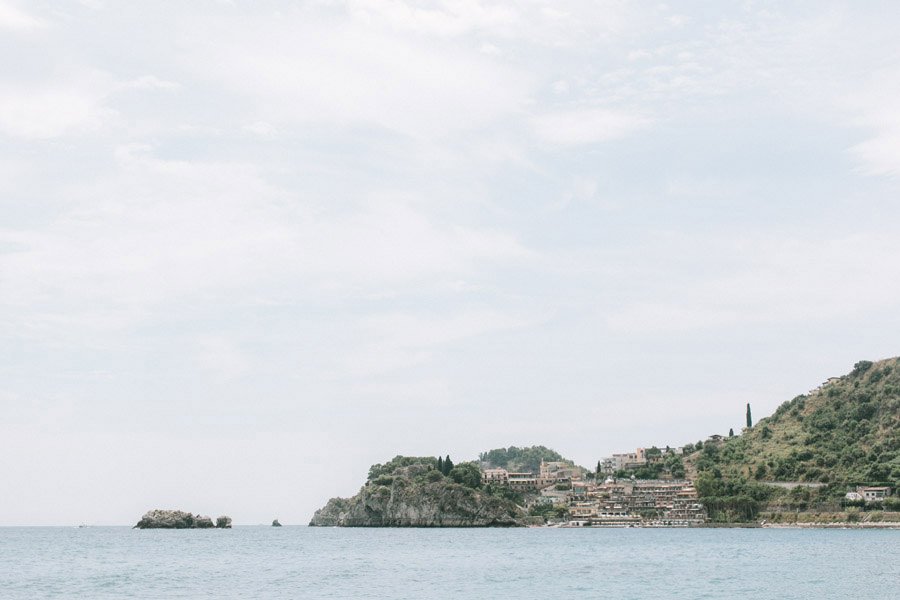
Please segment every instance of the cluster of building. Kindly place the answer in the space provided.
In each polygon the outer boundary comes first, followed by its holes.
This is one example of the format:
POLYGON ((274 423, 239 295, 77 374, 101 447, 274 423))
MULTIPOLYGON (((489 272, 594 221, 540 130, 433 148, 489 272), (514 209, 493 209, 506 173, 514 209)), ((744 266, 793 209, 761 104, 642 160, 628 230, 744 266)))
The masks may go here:
POLYGON ((622 470, 636 469, 647 464, 648 460, 645 448, 637 448, 633 453, 620 453, 605 457, 600 460, 601 471, 605 474, 610 475, 622 470))
MULTIPOLYGON (((688 526, 704 523, 707 519, 706 512, 699 500, 697 492, 692 483, 686 480, 616 480, 612 476, 601 482, 583 481, 583 469, 564 462, 542 462, 538 473, 528 472, 512 472, 502 468, 485 468, 482 472, 483 483, 504 486, 527 494, 526 506, 547 505, 564 509, 561 513, 568 515, 565 524, 572 527, 595 526, 688 526)), ((630 468, 634 464, 646 464, 647 458, 641 448, 637 452, 610 457, 615 471, 630 468)))
POLYGON ((698 494, 692 482, 685 480, 633 480, 617 481, 609 477, 605 482, 594 485, 585 483, 574 485, 572 497, 569 504, 569 526, 691 526, 704 523, 707 519, 706 511, 699 500, 698 494))
MULTIPOLYGON (((601 472, 606 475, 612 475, 623 470, 633 470, 657 462, 663 462, 666 455, 670 454, 683 455, 683 447, 672 448, 667 447, 663 450, 649 454, 645 448, 636 448, 635 452, 613 454, 609 456, 600 459, 599 464, 601 472)), ((724 436, 714 436, 709 439, 715 441, 721 441, 724 436)))
POLYGON ((517 491, 526 492, 532 492, 560 484, 569 484, 573 481, 582 479, 583 473, 581 469, 565 462, 550 462, 542 461, 538 473, 528 472, 512 472, 502 468, 490 468, 482 470, 482 480, 484 484, 502 485, 507 486, 517 491))

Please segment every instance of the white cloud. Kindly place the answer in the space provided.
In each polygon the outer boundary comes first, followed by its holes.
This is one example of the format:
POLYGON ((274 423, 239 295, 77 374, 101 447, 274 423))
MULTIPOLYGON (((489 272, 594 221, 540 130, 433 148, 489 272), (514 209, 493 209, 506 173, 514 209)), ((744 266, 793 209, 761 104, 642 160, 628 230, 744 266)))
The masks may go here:
POLYGON ((389 340, 386 345, 403 348, 428 348, 492 332, 525 326, 534 322, 534 316, 517 315, 491 310, 471 310, 447 316, 435 317, 425 317, 403 313, 384 314, 366 318, 363 323, 377 338, 389 340))
POLYGON ((489 309, 456 307, 448 314, 422 314, 390 313, 367 316, 359 322, 355 337, 365 341, 337 356, 328 376, 339 381, 347 377, 364 378, 391 372, 407 372, 414 367, 430 362, 441 348, 475 338, 530 326, 540 322, 542 318, 535 314, 511 314, 489 309))
POLYGON ((237 342, 224 335, 203 335, 194 340, 194 354, 196 364, 201 368, 211 373, 220 381, 227 381, 235 379, 248 372, 252 367, 252 360, 248 354, 242 350, 237 342))
POLYGON ((5 29, 15 31, 31 31, 46 27, 46 23, 40 19, 33 16, 24 11, 13 4, 5 1, 0 1, 0 29, 5 29))
POLYGON ((45 139, 57 137, 72 132, 95 129, 101 126, 104 120, 114 114, 101 106, 102 93, 81 88, 68 86, 35 88, 0 86, 0 132, 11 136, 32 139, 45 139))
POLYGON ((897 102, 897 98, 900 93, 900 71, 880 69, 872 72, 864 86, 845 95, 841 100, 841 104, 852 116, 852 124, 864 128, 872 137, 852 146, 849 151, 859 162, 860 171, 867 175, 900 175, 900 107, 897 102))
POLYGON ((266 139, 273 139, 277 134, 277 129, 270 123, 263 121, 257 121, 243 126, 243 130, 247 132, 266 139))
POLYGON ((456 36, 469 33, 476 30, 495 30, 508 31, 518 22, 518 12, 515 6, 503 6, 475 0, 468 0, 453 2, 440 2, 417 4, 395 0, 348 0, 347 6, 351 15, 356 19, 365 23, 373 23, 391 28, 423 35, 456 36))
POLYGON ((502 41, 532 44, 547 47, 568 47, 600 41, 607 41, 627 32, 628 25, 636 26, 644 17, 626 2, 618 0, 561 0, 549 3, 541 0, 510 3, 498 3, 487 0, 439 0, 413 3, 394 0, 349 0, 335 4, 345 7, 354 19, 367 25, 374 25, 402 33, 443 38, 460 37, 490 38, 502 41))
POLYGON ((182 87, 177 83, 164 80, 152 75, 144 75, 133 80, 126 82, 123 87, 132 89, 143 90, 173 90, 182 87))
POLYGON ((79 314, 90 327, 121 328, 148 317, 165 304, 221 294, 255 297, 292 290, 292 294, 380 290, 448 279, 454 281, 488 267, 519 260, 530 255, 513 236, 501 231, 436 223, 424 213, 407 204, 387 197, 373 198, 353 211, 324 211, 269 184, 255 167, 240 164, 171 162, 153 157, 146 146, 122 147, 117 154, 121 171, 114 177, 58 191, 66 198, 68 208, 50 225, 37 230, 0 228, 0 242, 15 249, 0 255, 4 284, 0 290, 0 303, 9 309, 7 327, 26 322, 78 328, 79 314))
POLYGON ((535 133, 542 139, 551 143, 565 145, 577 145, 599 143, 618 139, 647 128, 652 122, 648 117, 619 110, 592 108, 550 113, 535 117, 533 121, 535 133))
POLYGON ((900 267, 893 258, 900 253, 900 242, 894 236, 874 235, 852 235, 825 239, 779 239, 768 237, 743 237, 731 240, 704 240, 702 249, 689 239, 672 240, 648 253, 656 256, 655 263, 660 267, 643 273, 651 300, 639 300, 618 306, 605 315, 607 324, 614 331, 638 334, 694 330, 724 326, 753 327, 775 323, 800 323, 809 321, 846 320, 856 315, 900 304, 900 267), (689 284, 674 270, 672 257, 677 256, 681 265, 703 264, 705 254, 730 267, 716 274, 703 277, 694 273, 689 284))
POLYGON ((354 214, 309 222, 303 232, 301 264, 306 269, 336 283, 344 282, 352 287, 360 284, 410 280, 429 275, 440 274, 457 276, 468 273, 477 265, 519 260, 529 256, 529 252, 513 237, 503 232, 451 226, 440 226, 430 221, 426 215, 408 205, 381 201, 368 203, 354 214))
POLYGON ((303 16, 272 19, 261 17, 206 20, 183 35, 184 59, 197 77, 209 79, 255 103, 258 118, 277 126, 282 123, 352 127, 376 127, 423 140, 482 127, 495 120, 516 114, 525 102, 531 84, 523 73, 485 56, 476 48, 468 49, 431 40, 397 36, 356 22, 311 21, 303 16))
POLYGON ((900 175, 900 129, 893 131, 887 131, 874 138, 865 141, 850 148, 850 152, 862 163, 861 171, 868 175, 900 175))

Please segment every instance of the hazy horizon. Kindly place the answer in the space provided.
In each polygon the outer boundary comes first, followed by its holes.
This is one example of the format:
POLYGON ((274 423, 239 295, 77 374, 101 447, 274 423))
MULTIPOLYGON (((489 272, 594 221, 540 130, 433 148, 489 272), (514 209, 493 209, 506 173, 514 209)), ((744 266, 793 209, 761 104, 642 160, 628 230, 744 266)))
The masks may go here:
POLYGON ((900 179, 900 5, 889 2, 636 3, 620 1, 349 0, 117 3, 100 0, 0 0, 0 47, 6 57, 0 74, 0 525, 134 524, 147 509, 168 508, 233 517, 235 524, 303 523, 331 497, 356 493, 371 465, 401 454, 472 459, 489 448, 543 444, 588 467, 602 456, 643 446, 676 446, 742 427, 748 401, 756 419, 861 361, 897 356, 900 336, 900 179))

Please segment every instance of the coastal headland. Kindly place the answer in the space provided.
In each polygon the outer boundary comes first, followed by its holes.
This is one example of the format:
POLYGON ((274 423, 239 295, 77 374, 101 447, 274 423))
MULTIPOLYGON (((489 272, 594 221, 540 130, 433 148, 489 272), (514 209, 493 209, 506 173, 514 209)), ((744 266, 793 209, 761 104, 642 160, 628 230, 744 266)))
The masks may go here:
POLYGON ((499 527, 532 526, 579 527, 712 527, 719 526, 900 528, 900 357, 875 362, 859 361, 847 375, 835 377, 781 405, 773 414, 754 423, 749 403, 746 407, 746 427, 736 434, 733 430, 687 444, 650 446, 599 458, 595 468, 582 467, 544 446, 499 448, 481 453, 477 459, 454 464, 451 457, 396 457, 386 463, 373 465, 361 490, 351 498, 332 498, 309 522, 313 526, 389 527, 499 527))

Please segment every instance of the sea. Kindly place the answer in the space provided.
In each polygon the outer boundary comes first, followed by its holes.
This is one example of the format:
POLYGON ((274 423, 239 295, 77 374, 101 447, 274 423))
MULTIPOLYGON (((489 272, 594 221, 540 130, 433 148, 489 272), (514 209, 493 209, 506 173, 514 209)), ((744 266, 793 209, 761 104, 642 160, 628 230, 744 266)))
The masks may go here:
POLYGON ((125 527, 0 527, 0 599, 74 598, 170 598, 425 599, 588 598, 635 599, 843 599, 858 597, 900 598, 900 530, 740 529, 367 529, 241 526, 228 530, 136 530, 125 527))

